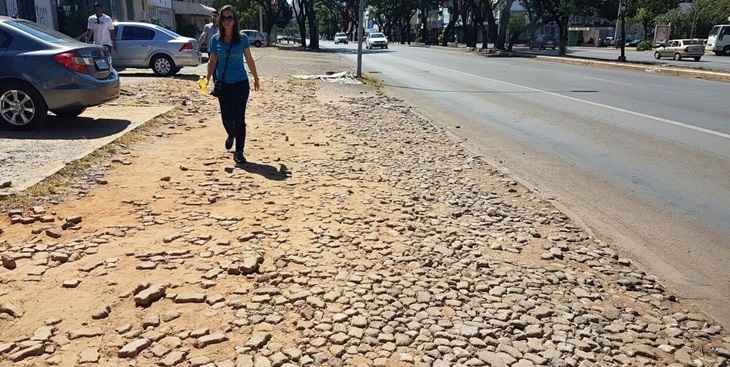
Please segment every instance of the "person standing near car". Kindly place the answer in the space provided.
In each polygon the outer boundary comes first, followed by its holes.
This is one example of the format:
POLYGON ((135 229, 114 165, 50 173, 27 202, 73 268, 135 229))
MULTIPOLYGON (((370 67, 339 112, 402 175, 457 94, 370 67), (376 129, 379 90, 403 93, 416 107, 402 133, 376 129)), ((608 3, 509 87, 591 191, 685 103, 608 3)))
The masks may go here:
POLYGON ((215 9, 211 14, 211 20, 212 22, 205 25, 203 31, 198 40, 201 47, 201 53, 204 49, 207 53, 212 37, 218 33, 218 13, 215 9))
POLYGON ((93 40, 93 44, 104 46, 111 55, 111 50, 116 48, 114 29, 114 26, 112 18, 104 13, 101 4, 97 2, 98 3, 94 3, 95 13, 88 18, 87 31, 85 35, 87 40, 91 37, 93 40))
POLYGON ((228 135, 224 145, 228 151, 235 144, 234 160, 238 164, 246 163, 244 155, 246 132, 245 115, 250 89, 248 78, 244 65, 244 59, 250 70, 254 79, 254 90, 259 91, 259 80, 255 62, 251 53, 249 40, 246 36, 239 33, 238 19, 231 5, 226 5, 220 9, 218 23, 218 34, 212 37, 209 46, 209 60, 207 74, 208 82, 215 75, 214 95, 218 98, 221 111, 222 121, 228 135))

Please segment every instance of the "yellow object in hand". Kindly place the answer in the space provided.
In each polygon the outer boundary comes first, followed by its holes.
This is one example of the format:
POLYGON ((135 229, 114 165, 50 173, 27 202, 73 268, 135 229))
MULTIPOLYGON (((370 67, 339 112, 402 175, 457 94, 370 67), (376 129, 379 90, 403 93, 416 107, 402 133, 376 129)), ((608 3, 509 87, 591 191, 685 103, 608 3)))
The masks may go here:
POLYGON ((205 95, 208 94, 208 81, 206 77, 201 76, 198 82, 200 93, 205 95))

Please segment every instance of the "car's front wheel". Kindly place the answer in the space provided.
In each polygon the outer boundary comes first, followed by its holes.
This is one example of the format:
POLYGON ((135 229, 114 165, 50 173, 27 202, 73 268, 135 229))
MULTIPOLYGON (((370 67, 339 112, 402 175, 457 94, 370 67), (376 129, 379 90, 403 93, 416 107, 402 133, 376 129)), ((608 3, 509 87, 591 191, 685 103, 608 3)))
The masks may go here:
POLYGON ((52 111, 52 112, 59 117, 66 118, 74 118, 78 116, 83 113, 86 109, 87 108, 73 108, 71 109, 56 110, 52 111))
POLYGON ((658 51, 654 53, 655 60, 656 59, 658 60, 662 58, 661 57, 660 51, 659 53, 658 51))
POLYGON ((174 74, 176 69, 175 63, 169 56, 165 55, 155 55, 151 61, 151 66, 153 71, 156 75, 163 76, 169 76, 174 74))
POLYGON ((47 117, 47 108, 43 99, 39 93, 32 87, 24 83, 10 82, 5 85, 0 87, 0 121, 5 125, 15 129, 32 129, 41 126, 47 117))
POLYGON ((258 48, 261 48, 263 45, 262 41, 258 40, 254 42, 254 46, 258 48))
POLYGON ((674 60, 676 61, 680 61, 682 60, 682 56, 678 53, 675 53, 674 56, 674 60))
POLYGON ((726 56, 730 56, 730 46, 725 46, 723 50, 723 54, 726 56))

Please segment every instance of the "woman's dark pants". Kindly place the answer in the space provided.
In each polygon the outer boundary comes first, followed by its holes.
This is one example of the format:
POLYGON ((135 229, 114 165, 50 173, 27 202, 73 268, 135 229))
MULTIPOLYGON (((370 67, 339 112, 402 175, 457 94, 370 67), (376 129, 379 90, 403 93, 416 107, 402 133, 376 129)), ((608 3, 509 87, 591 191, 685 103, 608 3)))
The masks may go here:
POLYGON ((246 107, 249 96, 250 89, 248 81, 231 84, 224 84, 222 96, 218 97, 220 106, 223 124, 229 136, 235 138, 235 151, 238 153, 243 153, 245 145, 246 129, 245 117, 246 107))

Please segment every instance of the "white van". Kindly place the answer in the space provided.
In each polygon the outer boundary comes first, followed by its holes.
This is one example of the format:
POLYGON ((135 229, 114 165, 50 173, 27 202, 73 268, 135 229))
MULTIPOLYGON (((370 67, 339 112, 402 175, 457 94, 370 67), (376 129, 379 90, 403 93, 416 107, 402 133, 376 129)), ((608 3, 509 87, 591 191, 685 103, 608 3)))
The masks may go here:
POLYGON ((709 34, 705 50, 709 52, 713 52, 719 56, 721 55, 730 56, 730 24, 725 25, 717 25, 713 27, 709 34))

